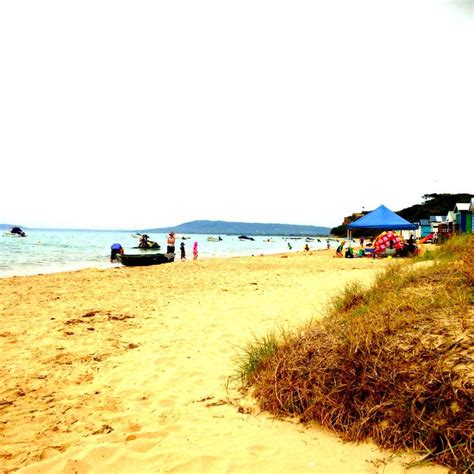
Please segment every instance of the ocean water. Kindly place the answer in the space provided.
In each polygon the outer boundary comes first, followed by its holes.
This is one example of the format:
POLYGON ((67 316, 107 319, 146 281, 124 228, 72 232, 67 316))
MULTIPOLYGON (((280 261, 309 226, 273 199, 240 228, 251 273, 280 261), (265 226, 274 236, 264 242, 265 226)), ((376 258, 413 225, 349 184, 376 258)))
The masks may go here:
MULTIPOLYGON (((121 264, 110 263, 110 245, 118 241, 124 248, 126 253, 142 253, 143 251, 135 248, 139 241, 130 232, 114 231, 54 230, 28 230, 25 238, 0 235, 0 277, 6 277, 50 273, 88 268, 110 268, 121 264)), ((176 235, 176 260, 179 261, 179 247, 181 242, 185 242, 186 258, 192 259, 193 242, 198 241, 199 258, 207 258, 272 254, 287 252, 302 251, 307 242, 311 250, 327 248, 327 239, 322 237, 307 241, 303 238, 298 239, 279 236, 253 236, 254 241, 242 241, 233 235, 221 235, 222 241, 214 242, 206 240, 209 234, 191 234, 183 236, 176 235), (292 246, 292 250, 288 248, 288 243, 292 246)), ((157 241, 161 246, 160 252, 165 252, 167 234, 149 234, 151 240, 157 241)), ((329 239, 330 246, 336 248, 337 240, 329 239)))

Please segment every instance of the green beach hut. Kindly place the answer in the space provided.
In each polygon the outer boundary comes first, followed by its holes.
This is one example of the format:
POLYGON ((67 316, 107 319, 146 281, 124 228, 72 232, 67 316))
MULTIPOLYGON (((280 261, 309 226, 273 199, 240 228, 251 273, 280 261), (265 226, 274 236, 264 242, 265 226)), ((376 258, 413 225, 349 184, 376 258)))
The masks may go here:
POLYGON ((470 203, 470 207, 469 209, 471 216, 471 233, 474 233, 474 221, 473 217, 474 213, 474 198, 472 198, 470 203))
POLYGON ((470 203, 457 203, 454 210, 456 221, 457 228, 460 233, 472 233, 472 199, 470 203))

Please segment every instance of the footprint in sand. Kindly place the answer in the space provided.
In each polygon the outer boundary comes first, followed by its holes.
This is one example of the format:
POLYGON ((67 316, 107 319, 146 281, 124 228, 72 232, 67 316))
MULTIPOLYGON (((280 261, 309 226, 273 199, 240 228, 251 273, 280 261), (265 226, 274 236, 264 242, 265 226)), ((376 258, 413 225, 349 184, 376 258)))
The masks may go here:
POLYGON ((248 450, 251 455, 256 455, 260 456, 262 455, 271 456, 276 455, 278 451, 277 449, 266 446, 260 445, 253 445, 248 447, 248 450))
POLYGON ((170 407, 175 405, 175 401, 170 399, 163 399, 158 401, 158 404, 163 407, 170 407))
POLYGON ((190 461, 173 465, 170 470, 172 472, 228 472, 229 464, 228 460, 221 457, 214 456, 208 455, 203 455, 199 456, 194 456, 190 461))

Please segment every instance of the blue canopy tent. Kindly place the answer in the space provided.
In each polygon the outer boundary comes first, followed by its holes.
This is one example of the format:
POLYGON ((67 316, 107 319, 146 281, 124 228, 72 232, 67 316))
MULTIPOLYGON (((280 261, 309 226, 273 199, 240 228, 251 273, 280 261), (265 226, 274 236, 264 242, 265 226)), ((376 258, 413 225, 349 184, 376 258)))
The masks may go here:
POLYGON ((351 230, 361 228, 392 230, 414 230, 418 228, 418 226, 409 222, 383 205, 380 205, 379 207, 362 217, 347 225, 347 228, 351 230))
POLYGON ((347 225, 349 236, 349 242, 351 242, 350 232, 354 229, 358 229, 365 228, 370 229, 393 230, 416 230, 419 226, 411 223, 389 209, 383 205, 380 205, 379 207, 353 222, 347 225))

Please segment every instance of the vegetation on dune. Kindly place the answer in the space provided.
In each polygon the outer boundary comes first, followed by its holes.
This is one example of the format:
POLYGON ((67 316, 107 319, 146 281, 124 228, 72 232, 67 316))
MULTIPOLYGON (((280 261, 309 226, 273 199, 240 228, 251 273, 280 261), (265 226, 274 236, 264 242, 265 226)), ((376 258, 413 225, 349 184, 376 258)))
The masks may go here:
POLYGON ((446 216, 449 211, 453 211, 457 203, 469 203, 474 196, 473 194, 466 193, 450 194, 441 194, 436 193, 432 194, 426 194, 422 196, 423 202, 403 209, 398 212, 399 215, 411 222, 415 222, 421 219, 426 219, 432 216, 446 216))
POLYGON ((461 472, 471 472, 474 468, 473 440, 474 430, 474 350, 473 346, 474 312, 474 253, 472 236, 463 236, 449 241, 441 248, 410 264, 392 265, 379 276, 371 289, 365 290, 356 284, 347 287, 332 303, 325 318, 290 336, 287 332, 281 338, 273 334, 259 341, 253 341, 240 360, 238 371, 243 385, 254 389, 254 394, 262 408, 282 416, 297 415, 303 422, 314 421, 341 434, 344 439, 356 441, 371 439, 384 448, 413 450, 426 454, 426 458, 461 472))

